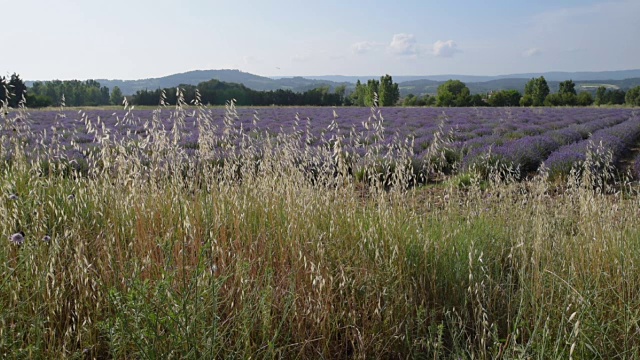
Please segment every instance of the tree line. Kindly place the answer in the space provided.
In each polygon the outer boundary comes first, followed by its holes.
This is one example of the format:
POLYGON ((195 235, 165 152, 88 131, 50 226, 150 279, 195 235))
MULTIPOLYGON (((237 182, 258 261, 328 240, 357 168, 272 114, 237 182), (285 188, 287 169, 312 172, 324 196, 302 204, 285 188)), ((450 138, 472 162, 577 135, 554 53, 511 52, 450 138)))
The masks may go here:
MULTIPOLYGON (((394 106, 428 106, 451 107, 480 106, 554 106, 627 105, 640 106, 640 86, 625 91, 620 89, 611 89, 601 86, 597 89, 594 96, 585 91, 577 93, 573 80, 567 80, 560 83, 557 92, 552 93, 544 77, 534 78, 527 82, 523 94, 516 90, 504 90, 481 94, 472 95, 466 84, 458 80, 449 80, 438 87, 436 94, 428 94, 421 96, 410 94, 401 99, 398 85, 390 75, 384 75, 378 80, 372 79, 364 83, 358 81, 353 91, 349 92, 344 84, 333 88, 327 85, 301 92, 295 92, 289 89, 265 91, 252 90, 241 84, 223 82, 214 79, 194 85, 179 85, 184 103, 193 104, 198 93, 200 103, 212 105, 223 105, 233 98, 238 105, 257 106, 394 106)), ((22 103, 28 107, 35 108, 53 106, 90 106, 121 105, 124 97, 117 85, 111 90, 94 80, 79 81, 79 80, 35 82, 29 89, 17 73, 7 78, 0 76, 0 104, 10 107, 17 107, 22 103)), ((128 97, 129 102, 136 105, 159 105, 161 97, 165 104, 177 104, 178 93, 176 87, 152 90, 141 90, 128 97)))
POLYGON ((435 96, 427 95, 420 97, 410 94, 403 99, 402 106, 428 106, 451 107, 478 106, 492 106, 496 107, 515 106, 569 106, 612 105, 623 105, 640 106, 640 86, 633 88, 626 92, 620 89, 609 89, 604 86, 598 87, 594 98, 589 92, 585 91, 578 93, 575 88, 575 83, 571 80, 561 81, 557 92, 552 93, 545 78, 542 76, 538 78, 533 78, 527 82, 523 94, 516 90, 503 90, 489 93, 484 96, 479 94, 471 95, 468 87, 462 82, 458 80, 450 80, 439 86, 435 96))
MULTIPOLYGON (((397 104, 400 98, 398 84, 394 83, 391 75, 386 75, 377 80, 369 80, 365 85, 357 83, 356 90, 348 94, 345 84, 332 89, 327 85, 301 92, 295 92, 289 89, 282 89, 267 91, 259 91, 248 88, 242 84, 222 82, 214 79, 194 85, 183 84, 178 86, 183 101, 188 104, 193 104, 198 93, 200 103, 212 105, 223 105, 233 98, 237 105, 258 106, 349 106, 353 105, 366 106, 393 106, 397 104)), ((8 80, 0 76, 0 100, 8 99, 7 103, 8 107, 18 107, 22 100, 27 107, 37 108, 52 106, 91 106, 118 105, 122 103, 123 94, 117 86, 111 90, 94 80, 79 81, 75 80, 64 81, 58 80, 42 82, 37 80, 28 90, 19 75, 15 74, 8 80)), ((166 104, 176 104, 178 95, 177 87, 151 90, 140 90, 127 98, 131 104, 156 106, 162 101, 166 104)))
POLYGON ((0 76, 0 101, 5 102, 10 107, 17 107, 23 102, 26 107, 37 108, 53 106, 90 106, 117 105, 121 104, 123 100, 123 96, 119 88, 115 87, 111 92, 107 86, 101 86, 99 82, 92 80, 81 81, 77 80, 56 80, 43 82, 39 81, 34 82, 30 88, 28 88, 18 74, 14 74, 8 79, 0 76))
MULTIPOLYGON (((241 84, 223 82, 214 79, 194 85, 179 85, 185 103, 192 103, 196 97, 196 90, 200 97, 199 101, 204 104, 217 105, 224 105, 229 99, 234 99, 237 105, 266 106, 274 105, 279 106, 369 106, 393 106, 397 104, 400 98, 399 88, 390 75, 386 75, 377 80, 370 80, 364 85, 359 80, 354 91, 347 95, 347 90, 345 85, 336 86, 333 90, 327 85, 301 92, 282 89, 267 91, 252 90, 241 84)), ((166 103, 175 104, 177 100, 177 88, 166 88, 153 90, 141 90, 136 92, 132 99, 132 103, 138 105, 157 105, 161 95, 166 103)))
MULTIPOLYGON (((188 104, 193 104, 198 93, 200 103, 211 105, 223 105, 233 98, 237 105, 266 106, 272 105, 289 106, 305 105, 318 106, 343 106, 346 88, 345 86, 338 86, 332 92, 328 85, 305 91, 300 93, 282 89, 267 91, 259 91, 250 89, 242 84, 229 83, 213 79, 196 85, 178 85, 184 102, 188 104)), ((166 104, 176 104, 178 95, 177 88, 165 88, 153 90, 139 90, 132 96, 131 103, 137 105, 158 105, 160 97, 166 104)))

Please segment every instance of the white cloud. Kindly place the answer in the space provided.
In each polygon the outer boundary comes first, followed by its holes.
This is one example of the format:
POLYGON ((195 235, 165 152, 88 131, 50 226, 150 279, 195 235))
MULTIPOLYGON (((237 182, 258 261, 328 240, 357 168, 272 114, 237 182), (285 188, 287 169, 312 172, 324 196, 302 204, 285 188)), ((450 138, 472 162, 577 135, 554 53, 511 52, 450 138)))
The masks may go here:
POLYGON ((290 59, 294 62, 306 62, 310 60, 311 60, 312 56, 308 54, 297 54, 299 55, 295 55, 290 59))
POLYGON ((352 51, 356 54, 363 54, 368 52, 378 46, 378 44, 374 42, 366 41, 362 41, 364 42, 360 42, 352 44, 351 47, 352 51))
POLYGON ((433 45, 433 54, 438 57, 453 57, 455 53, 456 53, 461 51, 457 48, 457 44, 451 40, 444 41, 438 40, 433 45))
POLYGON ((398 34, 395 34, 390 44, 389 45, 389 49, 393 54, 405 56, 418 56, 418 51, 417 42, 413 34, 407 34, 402 33, 398 34))
POLYGON ((523 57, 531 57, 539 55, 543 52, 542 51, 540 48, 537 48, 533 47, 535 48, 530 48, 524 51, 522 54, 523 57))

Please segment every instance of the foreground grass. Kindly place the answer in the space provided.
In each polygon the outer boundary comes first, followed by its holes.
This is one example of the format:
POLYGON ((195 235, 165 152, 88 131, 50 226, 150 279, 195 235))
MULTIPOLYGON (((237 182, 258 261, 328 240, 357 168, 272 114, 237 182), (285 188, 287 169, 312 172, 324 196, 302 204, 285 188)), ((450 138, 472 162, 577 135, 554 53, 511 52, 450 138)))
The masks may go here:
POLYGON ((160 179, 109 177, 71 179, 52 176, 35 176, 30 169, 3 169, 3 193, 18 192, 19 200, 3 200, 0 209, 2 234, 23 230, 27 237, 21 248, 4 241, 0 249, 0 353, 2 357, 33 358, 75 357, 154 358, 163 357, 212 358, 397 358, 401 357, 526 358, 639 358, 640 254, 639 195, 601 194, 581 187, 551 196, 543 180, 465 189, 447 186, 400 191, 380 191, 347 181, 342 185, 322 188, 307 181, 302 174, 279 169, 234 183, 212 178, 171 177, 160 179), (39 240, 46 234, 53 236, 49 244, 39 240))
POLYGON ((26 240, 22 246, 0 241, 0 358, 334 358, 640 358, 640 244, 640 194, 623 185, 616 190, 576 172, 560 188, 552 188, 544 173, 528 181, 516 182, 503 175, 479 183, 474 175, 438 185, 411 187, 410 172, 398 166, 383 176, 392 186, 363 171, 357 180, 340 166, 340 156, 331 153, 319 158, 289 144, 263 152, 257 162, 253 146, 246 146, 246 156, 230 157, 223 163, 208 160, 207 144, 224 142, 201 139, 201 162, 178 156, 179 150, 160 133, 149 147, 104 142, 98 158, 90 158, 80 177, 52 157, 30 161, 21 155, 21 140, 12 138, 12 161, 0 166, 0 231, 7 240, 11 234, 24 230, 26 240))

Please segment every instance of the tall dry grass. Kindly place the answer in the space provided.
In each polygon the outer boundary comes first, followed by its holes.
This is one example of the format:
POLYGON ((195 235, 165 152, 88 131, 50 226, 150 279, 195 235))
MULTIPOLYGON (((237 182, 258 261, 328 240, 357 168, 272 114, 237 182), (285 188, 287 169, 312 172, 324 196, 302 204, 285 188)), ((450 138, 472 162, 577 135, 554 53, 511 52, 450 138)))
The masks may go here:
MULTIPOLYGON (((3 138, 1 176, 0 232, 6 236, 24 230, 26 242, 21 246, 0 242, 0 356, 4 358, 499 358, 640 358, 640 254, 639 195, 629 184, 616 184, 589 170, 607 168, 587 162, 563 184, 549 182, 544 170, 533 180, 514 181, 507 170, 494 169, 486 179, 472 173, 425 186, 417 186, 407 147, 397 143, 390 157, 375 136, 382 136, 382 116, 375 108, 369 121, 374 132, 366 155, 356 161, 340 150, 347 137, 337 135, 315 149, 297 132, 272 136, 244 133, 234 128, 235 110, 232 102, 220 126, 203 105, 196 104, 201 133, 196 157, 189 157, 179 143, 180 131, 165 131, 159 113, 173 110, 176 130, 184 119, 183 107, 161 107, 148 124, 151 137, 116 141, 97 119, 82 118, 99 141, 99 150, 88 153, 84 168, 75 165, 51 141, 26 153, 35 140, 26 126, 18 135, 3 138), (227 128, 221 137, 213 136, 216 125, 227 128)), ((16 125, 15 112, 1 118, 5 125, 16 125)), ((438 173, 438 161, 427 163, 427 174, 438 173)), ((20 124, 29 117, 26 109, 22 109, 20 124)), ((433 160, 443 148, 434 147, 433 160)))

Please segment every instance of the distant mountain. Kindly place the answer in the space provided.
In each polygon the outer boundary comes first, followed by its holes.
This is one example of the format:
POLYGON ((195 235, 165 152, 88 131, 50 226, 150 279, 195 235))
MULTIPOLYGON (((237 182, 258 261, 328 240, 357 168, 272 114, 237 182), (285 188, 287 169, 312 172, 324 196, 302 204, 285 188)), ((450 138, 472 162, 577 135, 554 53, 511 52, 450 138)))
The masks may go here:
MULTIPOLYGON (((348 83, 355 84, 359 80, 365 83, 371 79, 381 79, 379 78, 385 74, 380 75, 360 76, 327 75, 325 76, 304 76, 305 79, 324 81, 329 82, 344 83, 348 83)), ((428 76, 395 76, 394 74, 393 79, 397 83, 417 80, 421 80, 429 78, 428 76)), ((279 80, 289 79, 293 77, 273 77, 274 80, 279 80)))
POLYGON ((256 90, 264 91, 282 89, 289 89, 297 92, 304 91, 325 85, 329 85, 332 88, 341 84, 335 82, 297 77, 282 79, 274 79, 260 76, 236 70, 228 70, 198 70, 156 78, 137 80, 116 80, 96 79, 100 84, 111 89, 115 86, 119 87, 124 95, 131 95, 140 90, 154 90, 160 88, 169 88, 178 86, 182 84, 192 85, 196 85, 202 82, 214 79, 225 82, 243 84, 247 87, 256 90))
MULTIPOLYGON (((533 77, 545 76, 552 91, 557 91, 559 81, 571 79, 575 82, 577 91, 585 90, 594 91, 599 86, 603 86, 626 89, 640 85, 640 69, 631 70, 596 72, 562 72, 528 73, 492 76, 448 75, 416 76, 393 76, 394 81, 399 84, 401 96, 405 96, 410 93, 415 95, 430 94, 435 94, 439 85, 450 79, 456 79, 465 82, 470 89, 472 93, 485 93, 491 91, 507 89, 513 89, 523 92, 526 82, 533 77)), ((236 70, 198 70, 175 74, 163 77, 137 80, 117 80, 95 79, 102 85, 112 89, 117 85, 125 95, 133 95, 139 90, 155 90, 159 88, 167 88, 176 87, 183 84, 194 85, 214 79, 225 82, 242 84, 251 89, 263 91, 268 90, 287 89, 297 92, 302 92, 322 86, 329 86, 331 90, 338 86, 345 85, 348 92, 354 90, 356 81, 360 80, 364 83, 370 79, 379 79, 381 76, 345 76, 335 75, 329 76, 285 77, 273 78, 260 76, 236 70)), ((27 86, 31 86, 34 81, 26 81, 27 86)))
POLYGON ((248 87, 263 90, 277 89, 278 87, 273 79, 239 71, 240 70, 196 70, 183 73, 175 74, 163 77, 137 80, 119 80, 97 79, 99 83, 112 89, 116 86, 120 88, 124 95, 131 95, 140 90, 154 90, 160 88, 166 88, 175 87, 182 84, 195 85, 199 83, 213 79, 228 82, 241 83, 248 87))
MULTIPOLYGON (((544 76, 547 81, 562 81, 570 79, 577 81, 616 80, 622 80, 632 78, 640 78, 640 69, 634 69, 632 70, 609 71, 593 72, 553 72, 531 73, 523 73, 502 75, 490 76, 462 75, 457 74, 441 75, 407 76, 393 76, 395 82, 399 83, 420 80, 446 81, 450 79, 459 80, 466 83, 471 82, 483 82, 506 79, 531 79, 529 78, 544 76)), ((381 76, 348 76, 331 75, 327 76, 306 76, 307 79, 355 83, 359 80, 364 83, 369 79, 377 79, 381 76)))

